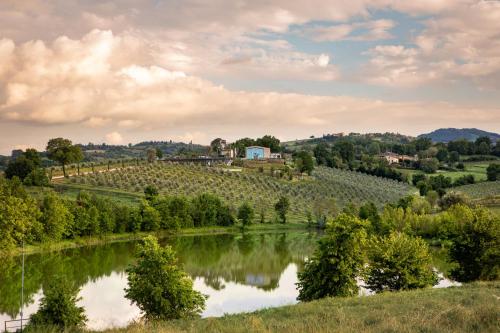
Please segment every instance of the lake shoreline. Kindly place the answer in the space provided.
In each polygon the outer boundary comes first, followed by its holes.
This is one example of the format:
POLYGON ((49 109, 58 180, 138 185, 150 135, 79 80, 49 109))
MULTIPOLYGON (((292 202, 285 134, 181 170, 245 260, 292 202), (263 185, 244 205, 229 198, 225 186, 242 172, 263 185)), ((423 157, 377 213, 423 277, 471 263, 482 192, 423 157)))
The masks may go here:
POLYGON ((128 327, 103 330, 109 333, 140 333, 153 331, 160 333, 183 332, 246 332, 250 331, 267 332, 318 332, 331 331, 334 327, 336 332, 350 332, 413 331, 417 327, 424 331, 456 332, 461 331, 492 332, 499 328, 499 310, 498 295, 500 291, 500 282, 478 282, 466 284, 459 288, 427 289, 378 294, 368 297, 332 297, 310 302, 271 308, 248 313, 243 313, 202 319, 163 321, 157 321, 149 323, 132 323, 128 327))
MULTIPOLYGON (((159 238, 164 238, 174 236, 188 236, 211 235, 233 233, 242 233, 241 225, 224 227, 218 226, 196 228, 191 228, 181 229, 177 231, 163 230, 152 232, 126 233, 115 234, 111 234, 100 236, 93 236, 69 240, 65 240, 58 242, 52 242, 26 245, 24 249, 24 254, 31 254, 60 251, 62 250, 90 246, 95 246, 119 242, 139 240, 148 235, 154 235, 159 238)), ((290 230, 313 230, 307 223, 289 223, 285 224, 267 223, 261 224, 255 223, 245 228, 244 232, 248 232, 252 233, 257 232, 289 231, 290 230)), ((0 254, 0 258, 8 256, 17 256, 22 255, 23 249, 19 247, 14 250, 6 254, 0 254)))

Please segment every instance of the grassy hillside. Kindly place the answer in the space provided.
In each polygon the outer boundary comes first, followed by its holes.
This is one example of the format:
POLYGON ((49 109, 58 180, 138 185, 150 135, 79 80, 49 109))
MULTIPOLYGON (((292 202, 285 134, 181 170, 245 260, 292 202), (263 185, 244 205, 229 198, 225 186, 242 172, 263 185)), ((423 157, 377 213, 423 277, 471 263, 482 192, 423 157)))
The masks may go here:
POLYGON ((106 331, 131 333, 154 332, 162 333, 179 332, 290 332, 433 332, 500 332, 500 282, 478 283, 456 288, 436 289, 429 289, 407 292, 389 293, 366 297, 340 298, 329 298, 318 301, 290 306, 263 310, 248 314, 228 315, 221 318, 198 319, 190 321, 184 320, 146 325, 137 324, 126 328, 106 331))
POLYGON ((466 194, 470 197, 474 199, 479 199, 487 197, 491 197, 500 196, 500 180, 495 182, 483 182, 475 184, 466 185, 454 188, 454 190, 462 192, 466 194))
POLYGON ((281 195, 289 197, 291 204, 291 220, 304 220, 307 209, 311 210, 314 202, 326 198, 335 198, 340 207, 351 201, 358 202, 372 201, 379 205, 395 201, 399 198, 415 190, 407 184, 354 172, 325 168, 317 168, 311 177, 291 181, 276 178, 264 173, 260 173, 246 169, 234 169, 158 163, 153 165, 140 166, 132 169, 121 169, 110 172, 84 175, 64 180, 64 187, 66 191, 75 193, 81 189, 96 191, 100 194, 133 202, 141 196, 145 186, 152 184, 159 188, 161 193, 173 195, 191 195, 208 192, 217 194, 235 207, 246 201, 253 203, 258 209, 257 213, 263 208, 267 218, 273 218, 273 205, 281 195))
POLYGON ((420 135, 419 137, 425 137, 430 139, 435 142, 447 142, 461 139, 465 139, 471 141, 475 141, 477 138, 485 136, 490 138, 494 143, 500 138, 500 134, 485 131, 474 128, 465 128, 461 129, 453 128, 442 128, 436 130, 429 133, 420 135))

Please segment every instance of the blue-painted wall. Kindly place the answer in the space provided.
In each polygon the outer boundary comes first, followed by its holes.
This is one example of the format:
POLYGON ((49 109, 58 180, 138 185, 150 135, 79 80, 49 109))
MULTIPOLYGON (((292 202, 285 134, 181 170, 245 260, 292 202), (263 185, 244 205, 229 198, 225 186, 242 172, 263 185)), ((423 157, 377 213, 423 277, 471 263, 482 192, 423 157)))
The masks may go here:
POLYGON ((260 147, 247 147, 246 150, 246 159, 263 159, 264 157, 264 148, 260 147))

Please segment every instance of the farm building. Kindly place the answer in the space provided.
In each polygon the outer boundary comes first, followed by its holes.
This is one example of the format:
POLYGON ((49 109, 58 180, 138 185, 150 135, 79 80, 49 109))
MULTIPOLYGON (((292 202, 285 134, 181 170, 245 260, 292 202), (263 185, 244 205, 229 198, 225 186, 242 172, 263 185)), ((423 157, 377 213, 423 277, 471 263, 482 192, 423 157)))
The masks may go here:
POLYGON ((266 147, 256 146, 248 146, 250 147, 246 147, 246 155, 245 155, 247 160, 256 159, 267 159, 271 157, 271 153, 270 148, 266 147))
POLYGON ((378 157, 386 159, 389 163, 390 164, 395 164, 402 163, 406 161, 416 161, 418 158, 416 156, 414 157, 406 155, 402 155, 391 152, 387 152, 380 155, 378 157))

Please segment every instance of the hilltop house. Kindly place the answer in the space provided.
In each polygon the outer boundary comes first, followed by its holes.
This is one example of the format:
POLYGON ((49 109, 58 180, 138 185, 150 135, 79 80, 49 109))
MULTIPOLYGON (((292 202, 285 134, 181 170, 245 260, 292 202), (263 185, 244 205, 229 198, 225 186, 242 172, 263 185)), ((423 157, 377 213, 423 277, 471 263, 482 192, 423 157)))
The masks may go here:
POLYGON ((270 148, 266 147, 256 146, 248 146, 250 147, 246 147, 246 152, 245 157, 247 160, 258 159, 267 159, 271 158, 271 153, 270 148))
POLYGON ((400 164, 406 162, 410 162, 418 160, 417 156, 411 157, 413 156, 403 155, 398 154, 391 152, 386 152, 384 153, 379 155, 380 158, 383 158, 387 160, 389 164, 400 164))

